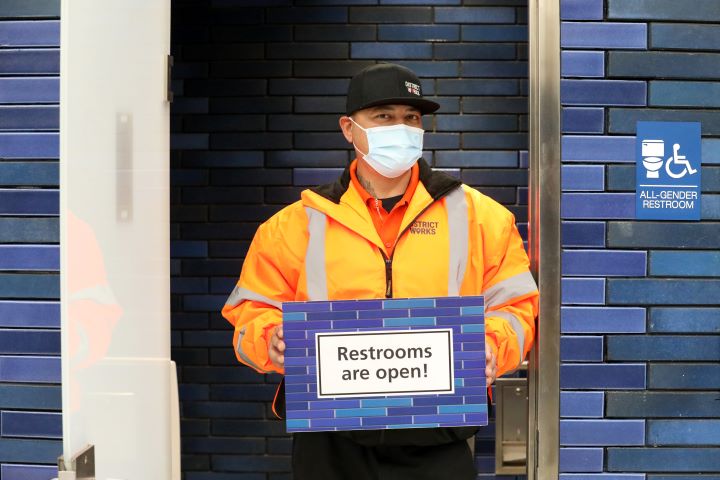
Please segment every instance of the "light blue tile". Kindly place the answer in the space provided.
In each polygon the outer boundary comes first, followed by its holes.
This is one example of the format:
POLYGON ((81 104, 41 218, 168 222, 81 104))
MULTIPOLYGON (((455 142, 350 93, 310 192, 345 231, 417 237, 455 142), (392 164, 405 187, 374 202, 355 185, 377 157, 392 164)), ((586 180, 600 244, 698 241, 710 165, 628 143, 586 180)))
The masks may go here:
POLYGON ((669 277, 677 276, 689 277, 696 276, 720 277, 720 253, 712 251, 650 251, 650 276, 657 276, 669 277))
POLYGON ((415 317, 413 318, 393 318, 383 319, 383 326, 388 327, 394 327, 417 326, 436 326, 436 317, 415 317))
POLYGON ((605 169, 603 165, 562 165, 562 187, 563 191, 604 191, 605 169))
POLYGON ((631 364, 568 364, 562 365, 560 378, 561 388, 566 389, 602 390, 609 389, 644 389, 646 385, 646 379, 645 364, 631 364))
POLYGON ((561 307, 561 332, 567 333, 644 333, 646 329, 646 314, 644 308, 626 307, 561 307))
POLYGON ((562 304, 603 304, 605 301, 605 284, 606 280, 602 278, 562 278, 562 304))
POLYGON ((608 303, 618 305, 706 305, 709 298, 715 298, 720 290, 720 280, 709 279, 685 280, 675 279, 671 281, 658 279, 608 279, 608 303))
POLYGON ((406 299, 384 300, 383 303, 383 309, 399 309, 422 308, 435 308, 435 300, 431 298, 429 299, 406 299))
POLYGON ((644 81, 622 80, 592 80, 588 79, 578 80, 566 79, 561 81, 561 101, 562 105, 605 106, 643 106, 647 104, 647 85, 644 81))
POLYGON ((288 429, 302 429, 309 428, 310 426, 310 420, 306 419, 287 419, 286 421, 286 425, 288 429))
POLYGON ((604 53, 599 51, 561 51, 561 75, 564 77, 603 77, 605 73, 605 66, 604 53))
POLYGON ((463 405, 440 405, 438 408, 438 413, 442 414, 465 413, 483 413, 487 412, 487 405, 483 404, 467 404, 463 405))
POLYGON ((379 398, 375 399, 365 399, 361 400, 361 407, 365 408, 372 407, 400 407, 405 406, 409 407, 412 406, 412 399, 408 398, 379 398))
POLYGON ((650 46, 654 49, 710 50, 720 50, 720 25, 705 24, 650 23, 650 46))
POLYGON ((646 270, 647 254, 643 251, 594 250, 563 250, 562 255, 562 274, 568 276, 601 276, 605 277, 612 276, 645 276, 646 270))
POLYGON ((605 220, 616 219, 635 219, 635 197, 634 193, 563 193, 561 200, 561 214, 563 219, 601 219, 605 220))
POLYGON ((561 48, 632 49, 647 49, 647 25, 643 23, 584 22, 583 22, 561 22, 561 48))
POLYGON ((699 446, 715 446, 720 445, 720 420, 648 420, 648 443, 652 445, 663 446, 676 445, 699 446))
POLYGON ((720 82, 664 81, 651 81, 649 92, 649 105, 656 106, 689 106, 705 108, 720 107, 720 82))
POLYGON ((600 446, 623 445, 645 445, 645 420, 576 420, 560 420, 560 446, 600 446))
MULTIPOLYGON (((635 163, 635 137, 623 136, 594 136, 572 135, 564 135, 562 138, 562 161, 567 162, 600 163, 612 162, 635 163)), ((718 155, 720 158, 720 147, 718 147, 718 155)))
POLYGON ((560 414, 562 418, 574 417, 587 418, 602 418, 604 414, 604 392, 582 392, 564 391, 560 393, 560 414))
POLYGON ((480 306, 463 306, 465 307, 461 307, 461 315, 465 316, 466 315, 482 315, 486 312, 484 312, 484 307, 480 306))
POLYGON ((559 453, 559 470, 564 473, 571 472, 603 472, 604 459, 604 450, 601 448, 560 448, 559 453))
POLYGON ((355 408, 353 409, 345 409, 336 411, 336 417, 340 418, 347 417, 355 417, 378 416, 383 416, 388 414, 386 408, 355 408))
POLYGON ((603 0, 561 0, 560 5, 561 12, 560 14, 562 20, 603 20, 603 0))

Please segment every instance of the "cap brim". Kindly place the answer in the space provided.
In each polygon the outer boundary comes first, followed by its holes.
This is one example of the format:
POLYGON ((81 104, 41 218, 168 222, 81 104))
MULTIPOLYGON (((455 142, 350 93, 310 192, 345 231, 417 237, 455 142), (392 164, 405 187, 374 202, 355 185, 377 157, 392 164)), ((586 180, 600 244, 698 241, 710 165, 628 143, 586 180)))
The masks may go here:
POLYGON ((364 105, 351 112, 347 112, 349 116, 356 111, 377 106, 390 104, 409 105, 417 108, 424 114, 432 113, 439 109, 440 105, 437 103, 426 99, 420 98, 396 97, 394 98, 388 98, 374 101, 364 105))

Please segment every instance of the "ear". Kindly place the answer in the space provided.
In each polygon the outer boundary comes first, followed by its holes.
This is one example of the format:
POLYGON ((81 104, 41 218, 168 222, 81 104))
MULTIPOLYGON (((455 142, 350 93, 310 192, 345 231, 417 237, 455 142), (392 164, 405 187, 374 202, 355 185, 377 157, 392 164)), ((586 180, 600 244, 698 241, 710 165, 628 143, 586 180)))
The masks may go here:
POLYGON ((348 143, 353 143, 352 128, 353 123, 348 116, 343 116, 339 118, 339 125, 343 134, 343 135, 348 143))

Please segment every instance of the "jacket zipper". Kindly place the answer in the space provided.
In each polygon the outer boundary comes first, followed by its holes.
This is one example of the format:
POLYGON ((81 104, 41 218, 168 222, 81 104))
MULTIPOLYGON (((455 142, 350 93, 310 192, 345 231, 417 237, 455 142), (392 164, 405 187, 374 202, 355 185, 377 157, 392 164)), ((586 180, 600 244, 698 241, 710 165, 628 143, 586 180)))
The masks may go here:
MULTIPOLYGON (((394 249, 389 259, 383 250, 379 248, 381 254, 385 263, 386 287, 385 298, 393 298, 392 273, 392 263, 396 249, 394 249)), ((402 236, 424 212, 432 206, 437 200, 434 200, 416 215, 400 233, 397 238, 399 240, 402 236)), ((443 197, 441 196, 438 200, 443 197)))

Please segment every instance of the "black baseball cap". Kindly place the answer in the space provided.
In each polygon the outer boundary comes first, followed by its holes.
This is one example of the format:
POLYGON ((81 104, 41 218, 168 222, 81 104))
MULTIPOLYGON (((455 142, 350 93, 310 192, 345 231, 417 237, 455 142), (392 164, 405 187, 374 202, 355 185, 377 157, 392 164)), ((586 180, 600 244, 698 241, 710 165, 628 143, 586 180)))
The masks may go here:
POLYGON ((366 68, 359 72, 351 79, 347 94, 346 113, 350 115, 359 110, 380 105, 395 104, 410 105, 416 107, 424 114, 436 111, 440 105, 435 102, 422 98, 420 79, 410 69, 396 64, 386 63, 380 63, 366 68))

